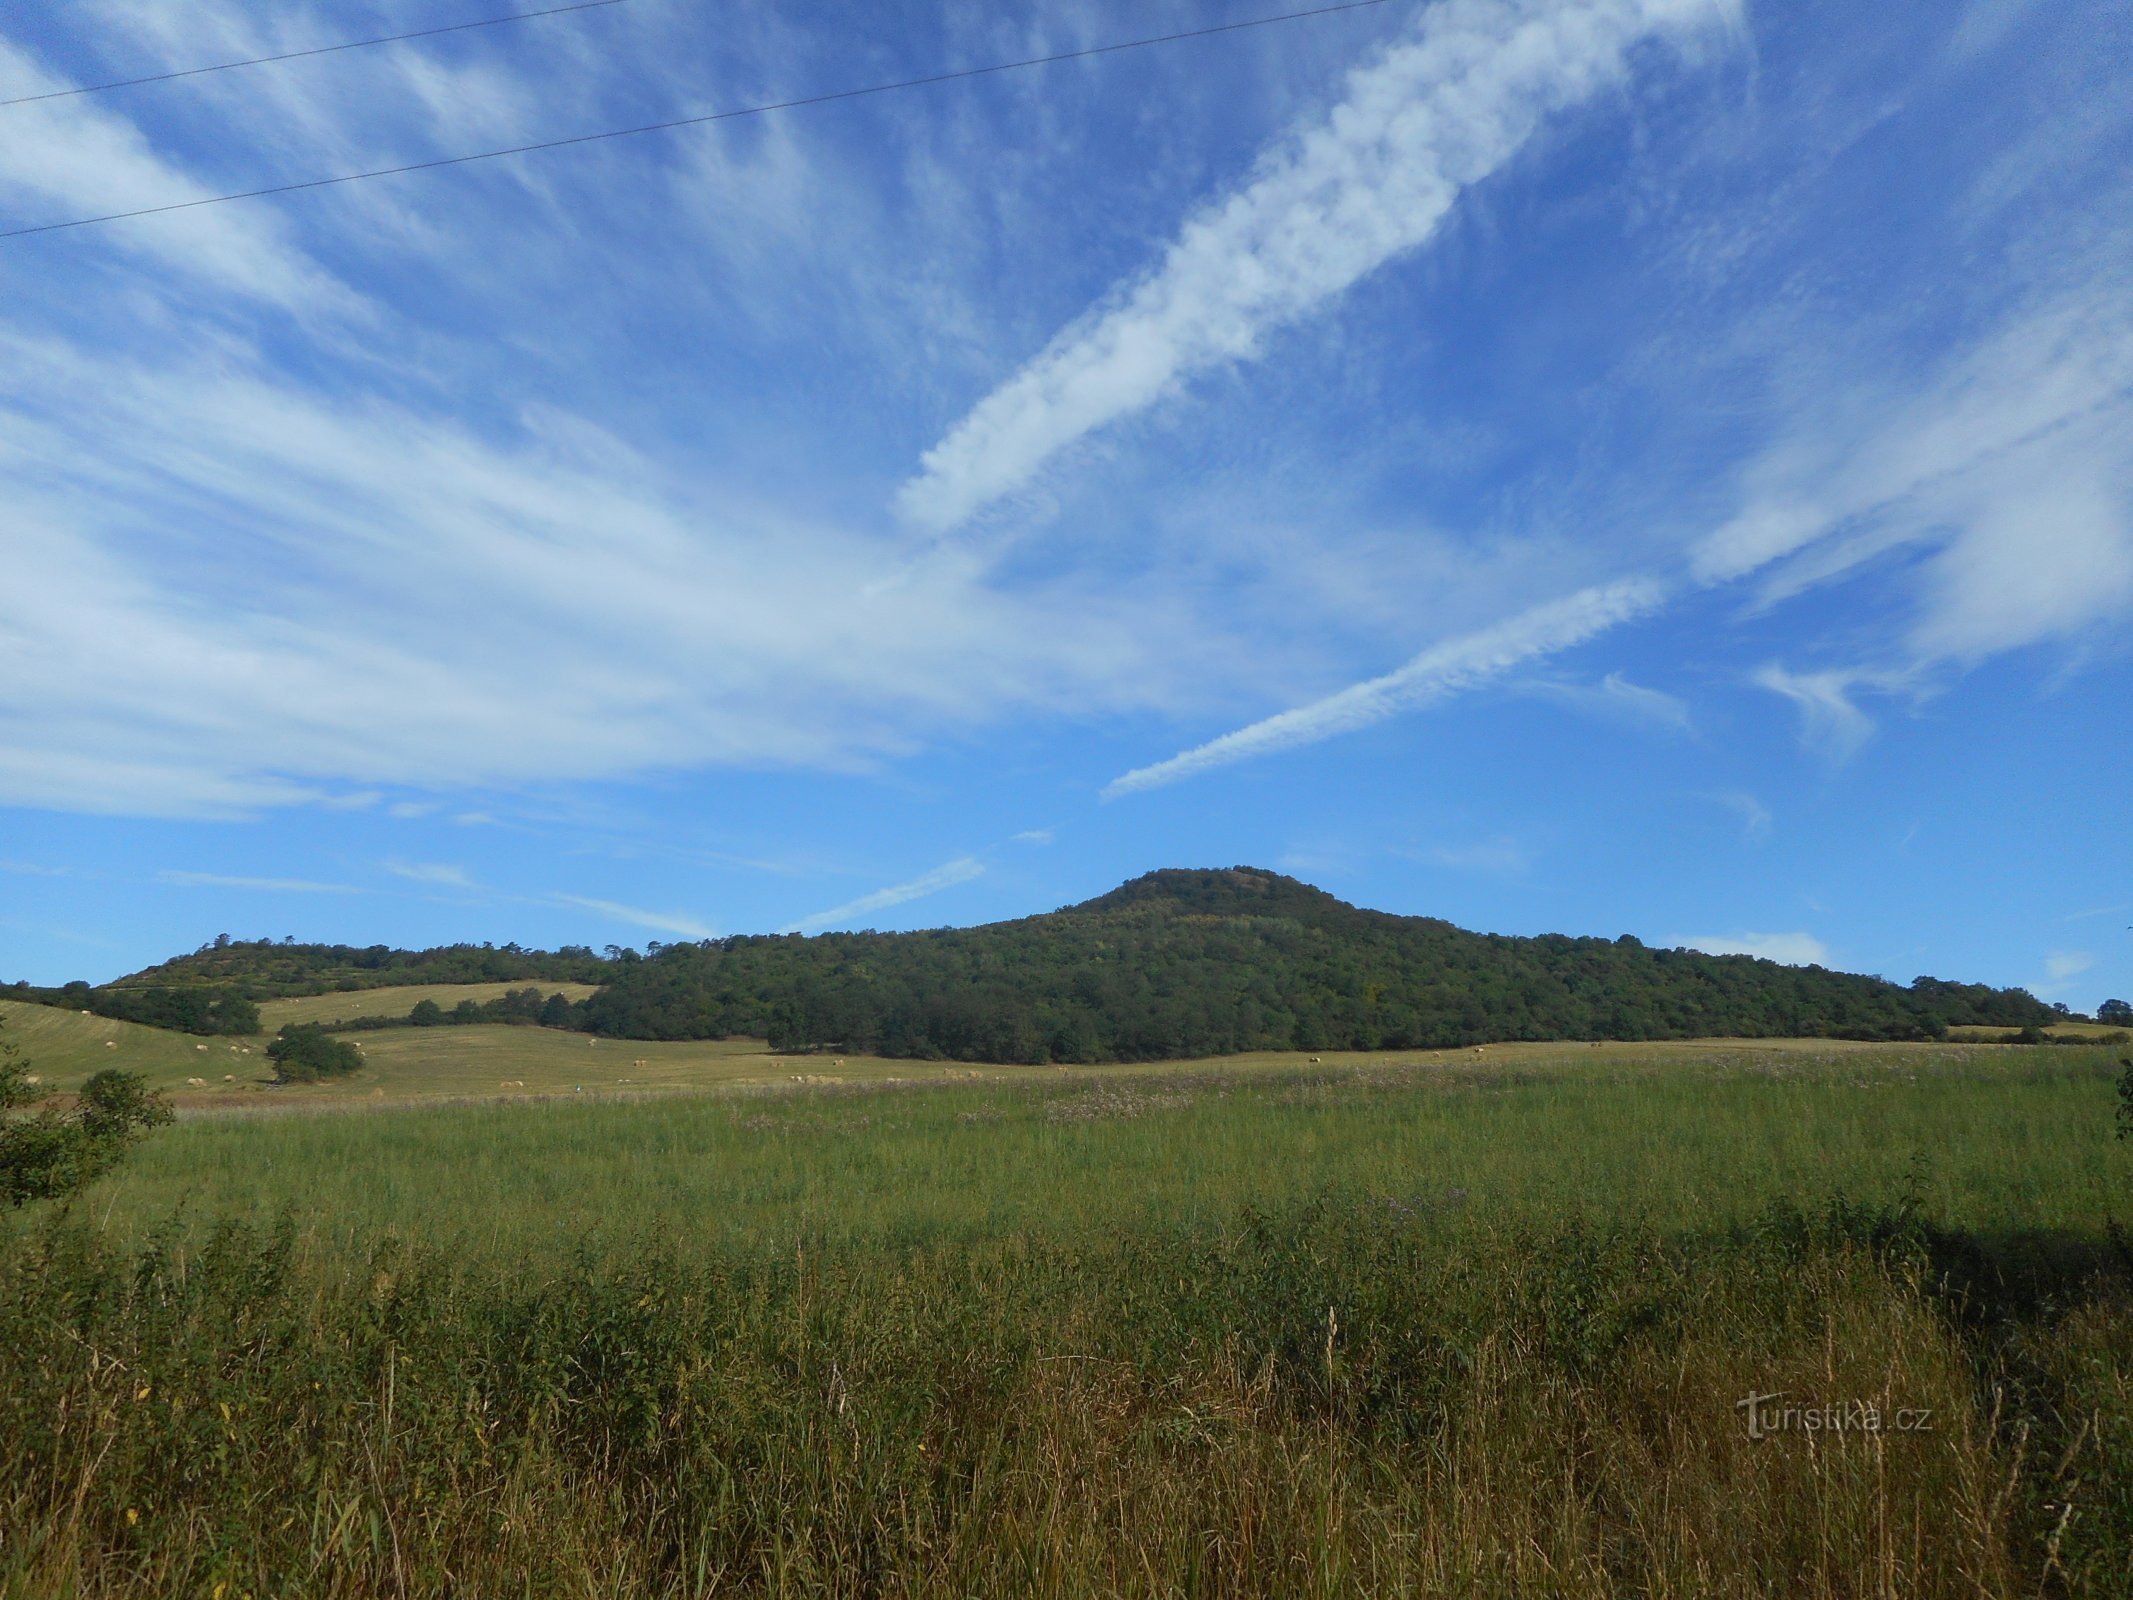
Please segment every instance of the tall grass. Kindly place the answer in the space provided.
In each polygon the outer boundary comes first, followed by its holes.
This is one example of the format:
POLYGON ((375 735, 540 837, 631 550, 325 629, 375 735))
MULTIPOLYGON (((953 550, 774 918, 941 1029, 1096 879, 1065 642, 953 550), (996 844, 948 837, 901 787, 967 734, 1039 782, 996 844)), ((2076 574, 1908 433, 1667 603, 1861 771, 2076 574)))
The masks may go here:
POLYGON ((2109 1066, 2067 1051, 1818 1061, 1532 1074, 1335 1072, 1270 1080, 1070 1078, 1042 1087, 192 1122, 66 1215, 20 1218, 0 1241, 0 1587, 8 1595, 931 1594, 2109 1595, 2123 1593, 2133 1541, 2133 1268, 2108 1226, 2130 1174, 2109 1133, 2109 1066), (1873 1406, 1882 1427, 1751 1434, 1737 1402, 1754 1393, 1800 1408, 1873 1406))

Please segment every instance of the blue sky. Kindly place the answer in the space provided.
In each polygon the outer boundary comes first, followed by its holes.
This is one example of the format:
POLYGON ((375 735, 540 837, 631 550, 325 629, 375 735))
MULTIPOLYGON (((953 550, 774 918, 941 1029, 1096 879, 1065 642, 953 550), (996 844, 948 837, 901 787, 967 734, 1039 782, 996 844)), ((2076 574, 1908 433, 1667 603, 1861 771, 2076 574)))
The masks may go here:
MULTIPOLYGON (((0 977, 105 979, 224 933, 356 942, 637 943, 771 928, 964 924, 1052 909, 1162 865, 1271 865, 1360 903, 1503 932, 1573 931, 2022 985, 2081 1009, 2133 990, 2133 629, 2133 19, 2106 0, 1862 7, 1825 0, 1403 0, 1341 15, 645 138, 0 242, 0 977)), ((632 0, 572 16, 0 110, 0 219, 20 227, 1206 26, 1284 9, 1212 2, 834 5, 632 0)), ((0 99, 491 14, 482 5, 32 0, 0 17, 0 99)))

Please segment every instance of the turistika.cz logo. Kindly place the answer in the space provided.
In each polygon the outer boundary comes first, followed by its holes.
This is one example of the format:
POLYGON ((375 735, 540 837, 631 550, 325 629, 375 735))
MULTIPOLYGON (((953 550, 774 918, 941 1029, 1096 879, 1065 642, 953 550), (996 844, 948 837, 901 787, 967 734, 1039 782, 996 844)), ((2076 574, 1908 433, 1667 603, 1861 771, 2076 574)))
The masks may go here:
POLYGON ((1813 1405, 1785 1403, 1785 1393, 1751 1394, 1736 1403, 1736 1409, 1743 1412, 1748 1438, 1758 1440, 1789 1433, 1854 1433, 1876 1435, 1886 1432, 1908 1433, 1933 1431, 1933 1409, 1928 1407, 1900 1407, 1886 1412, 1873 1401, 1852 1400, 1813 1405))

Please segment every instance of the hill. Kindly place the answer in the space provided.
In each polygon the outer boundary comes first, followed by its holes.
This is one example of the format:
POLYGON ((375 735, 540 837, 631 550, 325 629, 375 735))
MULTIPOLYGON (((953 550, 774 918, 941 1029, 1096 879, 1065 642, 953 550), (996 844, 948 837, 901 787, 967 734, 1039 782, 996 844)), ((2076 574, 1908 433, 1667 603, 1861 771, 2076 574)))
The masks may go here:
POLYGON ((528 950, 512 943, 503 946, 459 944, 409 952, 382 945, 363 947, 267 940, 234 941, 224 936, 191 953, 112 981, 106 990, 221 989, 254 1001, 383 987, 548 982, 595 984, 605 981, 610 962, 585 947, 567 947, 555 952, 528 950))
POLYGON ((1650 949, 1633 939, 1475 935, 1443 921, 1363 910, 1280 873, 1245 868, 1153 872, 1095 899, 1040 916, 968 929, 800 936, 740 936, 614 961, 605 987, 576 1008, 578 1024, 596 1033, 655 1040, 763 1035, 778 1049, 828 1048, 898 1058, 1037 1063, 1165 1059, 1281 1049, 1409 1049, 1515 1040, 1648 1040, 1720 1036, 1909 1039, 1940 1037, 1951 1026, 2042 1026, 2055 1015, 2027 993, 1923 978, 1911 985, 1746 957, 1650 949))
MULTIPOLYGON (((517 984, 538 983, 579 995, 605 980, 611 961, 579 946, 550 952, 503 946, 461 944, 416 951, 265 940, 233 941, 224 936, 190 953, 99 986, 78 981, 50 989, 19 982, 0 989, 4 999, 201 1036, 251 1036, 280 1024, 263 1022, 257 1002, 385 989, 451 989, 463 995, 485 985, 484 997, 517 984)), ((409 1000, 329 1005, 322 1008, 338 1018, 406 1010, 409 1000)))

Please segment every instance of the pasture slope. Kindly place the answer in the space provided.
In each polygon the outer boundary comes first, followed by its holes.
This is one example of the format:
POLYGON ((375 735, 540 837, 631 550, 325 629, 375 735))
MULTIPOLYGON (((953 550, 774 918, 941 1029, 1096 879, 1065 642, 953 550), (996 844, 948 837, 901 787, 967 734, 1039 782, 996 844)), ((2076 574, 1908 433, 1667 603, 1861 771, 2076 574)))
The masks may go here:
POLYGON ((0 1000, 1 1035, 20 1047, 31 1071, 53 1090, 73 1090, 97 1071, 114 1068, 138 1072, 157 1091, 185 1091, 187 1078, 202 1077, 219 1084, 226 1073, 248 1082, 262 1082, 270 1074, 262 1039, 203 1038, 47 1006, 0 1000))

